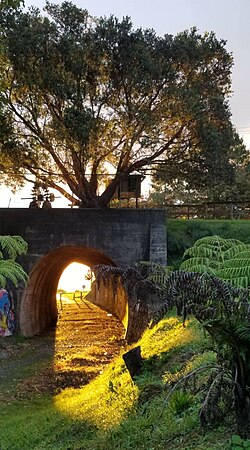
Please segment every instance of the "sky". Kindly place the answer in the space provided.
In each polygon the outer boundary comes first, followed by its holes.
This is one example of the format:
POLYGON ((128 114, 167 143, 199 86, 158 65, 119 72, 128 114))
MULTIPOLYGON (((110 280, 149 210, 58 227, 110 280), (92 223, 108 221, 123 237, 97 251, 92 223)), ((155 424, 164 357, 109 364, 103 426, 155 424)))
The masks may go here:
MULTIPOLYGON (((227 41, 226 49, 233 54, 234 62, 232 73, 232 95, 230 99, 230 104, 232 115, 232 121, 239 133, 243 138, 248 148, 250 148, 250 85, 249 81, 250 69, 250 59, 249 55, 250 43, 250 0, 72 0, 77 6, 87 9, 92 16, 108 16, 112 14, 120 19, 125 16, 130 16, 135 28, 153 28, 158 35, 170 34, 174 35, 181 31, 195 27, 202 33, 206 31, 214 31, 218 39, 223 39, 227 41)), ((46 2, 42 0, 25 0, 26 7, 33 5, 42 9, 46 2)), ((10 206, 17 206, 17 197, 11 199, 10 206)), ((2 204, 2 197, 0 194, 0 206, 8 206, 2 204)), ((63 2, 56 0, 50 2, 60 4, 63 2)), ((23 201, 22 206, 26 206, 23 201)), ((7 196, 4 201, 7 202, 7 196)))

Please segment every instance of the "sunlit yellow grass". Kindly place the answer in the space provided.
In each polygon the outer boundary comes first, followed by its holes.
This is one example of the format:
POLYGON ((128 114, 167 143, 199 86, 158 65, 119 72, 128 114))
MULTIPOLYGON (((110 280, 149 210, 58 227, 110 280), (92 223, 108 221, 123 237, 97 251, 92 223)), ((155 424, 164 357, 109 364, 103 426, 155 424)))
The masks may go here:
POLYGON ((146 331, 141 341, 142 355, 145 359, 154 356, 159 355, 163 352, 169 352, 175 349, 179 349, 187 344, 191 345, 199 340, 204 340, 204 333, 196 326, 194 326, 194 321, 187 320, 184 326, 181 320, 176 317, 171 317, 162 320, 153 328, 146 331))
MULTIPOLYGON (((63 414, 85 420, 99 428, 108 429, 118 425, 130 413, 137 401, 139 391, 137 385, 133 383, 121 357, 118 357, 112 365, 93 381, 86 386, 80 389, 66 389, 54 398, 54 404, 63 414)), ((140 342, 142 350, 142 356, 145 358, 160 355, 164 352, 178 351, 188 345, 197 344, 204 339, 204 333, 195 325, 193 321, 187 321, 185 328, 179 319, 175 317, 171 317, 163 320, 152 330, 147 330, 140 342)), ((187 367, 187 371, 193 369, 191 360, 187 367)), ((168 378, 166 373, 163 382, 168 378)))
POLYGON ((54 403, 61 413, 80 419, 85 420, 99 428, 105 429, 110 428, 119 424, 131 410, 138 396, 138 389, 131 379, 122 362, 121 358, 118 358, 115 363, 101 375, 86 386, 80 389, 66 389, 54 398, 54 403))
MULTIPOLYGON (((1 449, 6 450, 78 450, 82 449, 104 450, 153 449, 157 450, 198 449, 215 449, 214 442, 216 442, 216 450, 224 450, 232 432, 230 426, 219 432, 213 430, 204 434, 200 433, 198 412, 200 405, 199 393, 195 396, 191 408, 181 415, 175 414, 166 400, 169 390, 165 388, 173 381, 179 381, 182 376, 203 365, 214 361, 214 352, 206 350, 209 344, 199 324, 194 319, 187 321, 185 328, 177 317, 164 318, 156 327, 147 330, 142 338, 136 345, 140 345, 145 362, 142 373, 133 383, 120 355, 108 368, 89 384, 79 389, 68 388, 53 397, 36 398, 25 403, 18 402, 14 405, 4 406, 1 413, 1 449), (158 394, 154 395, 156 387, 158 394)), ((201 387, 209 374, 202 372, 197 381, 201 387)))

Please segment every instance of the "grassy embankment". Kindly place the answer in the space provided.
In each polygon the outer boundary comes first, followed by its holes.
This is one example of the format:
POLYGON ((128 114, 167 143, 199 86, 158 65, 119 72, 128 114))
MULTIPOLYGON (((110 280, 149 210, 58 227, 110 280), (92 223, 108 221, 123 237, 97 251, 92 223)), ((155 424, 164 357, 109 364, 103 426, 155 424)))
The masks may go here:
MULTIPOLYGON (((29 400, 20 400, 1 406, 0 425, 0 450, 81 450, 85 449, 102 450, 131 450, 190 449, 203 450, 228 449, 230 437, 233 432, 232 424, 228 423, 218 428, 208 429, 205 433, 199 425, 198 414, 201 398, 205 393, 187 395, 182 392, 174 394, 166 403, 167 394, 170 383, 177 381, 182 376, 204 364, 213 362, 215 358, 208 339, 197 322, 193 320, 187 322, 186 327, 175 317, 167 317, 160 322, 154 328, 146 331, 140 342, 144 364, 143 372, 133 383, 121 357, 117 358, 107 369, 91 382, 79 389, 65 389, 54 396, 37 396, 29 400)), ((197 382, 201 387, 208 377, 208 373, 201 373, 197 382)))

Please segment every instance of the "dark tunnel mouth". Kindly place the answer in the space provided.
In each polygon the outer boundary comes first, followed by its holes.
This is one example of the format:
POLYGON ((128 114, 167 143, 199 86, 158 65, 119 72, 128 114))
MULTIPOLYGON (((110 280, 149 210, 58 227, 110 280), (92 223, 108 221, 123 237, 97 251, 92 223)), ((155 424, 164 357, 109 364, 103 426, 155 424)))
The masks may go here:
POLYGON ((51 324, 56 322, 58 313, 57 311, 56 294, 60 277, 66 267, 73 262, 76 262, 90 267, 100 264, 115 266, 116 265, 113 260, 100 251, 95 249, 84 246, 61 246, 49 252, 40 259, 35 265, 31 271, 28 283, 23 293, 21 301, 19 319, 19 330, 21 335, 28 336, 32 336, 46 330, 51 324))

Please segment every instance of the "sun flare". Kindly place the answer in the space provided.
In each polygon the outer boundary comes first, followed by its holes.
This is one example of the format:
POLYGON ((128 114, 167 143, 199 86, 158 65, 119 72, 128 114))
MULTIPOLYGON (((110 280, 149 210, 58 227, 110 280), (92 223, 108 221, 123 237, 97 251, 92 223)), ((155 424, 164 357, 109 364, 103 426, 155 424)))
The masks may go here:
POLYGON ((58 285, 58 289, 61 289, 67 292, 74 292, 77 290, 85 291, 90 290, 90 280, 86 279, 87 275, 89 271, 89 267, 83 264, 73 262, 66 267, 61 276, 58 285))

